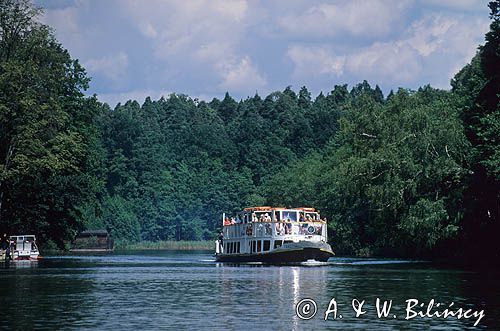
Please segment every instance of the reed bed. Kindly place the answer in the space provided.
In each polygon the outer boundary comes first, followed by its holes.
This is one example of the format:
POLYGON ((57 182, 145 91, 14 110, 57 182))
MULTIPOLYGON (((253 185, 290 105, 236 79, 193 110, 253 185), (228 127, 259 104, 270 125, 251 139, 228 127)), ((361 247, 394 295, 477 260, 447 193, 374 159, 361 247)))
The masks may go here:
POLYGON ((141 241, 136 243, 132 242, 116 241, 115 244, 115 249, 118 250, 209 250, 214 249, 214 241, 141 241))

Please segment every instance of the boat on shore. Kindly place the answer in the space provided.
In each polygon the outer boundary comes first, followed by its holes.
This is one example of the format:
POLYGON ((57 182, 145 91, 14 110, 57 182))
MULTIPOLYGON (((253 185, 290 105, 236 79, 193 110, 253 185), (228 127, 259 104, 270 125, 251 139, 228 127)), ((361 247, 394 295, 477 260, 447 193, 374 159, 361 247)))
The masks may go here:
POLYGON ((8 249, 4 251, 3 262, 9 260, 13 262, 20 261, 38 261, 41 257, 36 243, 36 239, 35 235, 14 235, 9 238, 10 245, 8 249))
POLYGON ((334 255, 331 247, 327 242, 327 226, 326 221, 321 219, 319 212, 313 208, 291 208, 269 207, 250 207, 230 217, 223 214, 223 230, 216 243, 216 250, 215 257, 217 262, 250 262, 283 263, 303 262, 313 260, 324 262, 334 255))

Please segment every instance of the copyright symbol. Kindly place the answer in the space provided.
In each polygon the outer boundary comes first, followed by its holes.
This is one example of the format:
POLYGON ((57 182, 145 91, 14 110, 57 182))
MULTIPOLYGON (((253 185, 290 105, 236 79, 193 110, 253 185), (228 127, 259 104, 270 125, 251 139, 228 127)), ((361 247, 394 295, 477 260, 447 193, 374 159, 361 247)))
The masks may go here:
POLYGON ((311 319, 316 315, 317 311, 317 305, 315 301, 311 299, 305 298, 298 302, 296 306, 296 313, 297 317, 303 320, 307 320, 311 319))

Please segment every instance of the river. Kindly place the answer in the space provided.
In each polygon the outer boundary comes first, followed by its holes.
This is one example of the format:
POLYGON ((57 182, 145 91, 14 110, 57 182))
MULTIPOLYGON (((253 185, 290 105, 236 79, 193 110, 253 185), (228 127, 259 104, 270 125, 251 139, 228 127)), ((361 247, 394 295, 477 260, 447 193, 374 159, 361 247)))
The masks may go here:
POLYGON ((49 256, 35 263, 0 264, 0 328, 25 330, 84 329, 191 330, 203 329, 208 330, 368 330, 433 329, 437 330, 490 329, 500 328, 500 272, 478 272, 436 267, 426 262, 380 259, 332 258, 329 262, 281 266, 254 264, 223 264, 215 262, 210 251, 135 251, 93 256, 49 256), (468 317, 411 317, 421 309, 423 315, 432 299, 436 300, 430 312, 469 310, 468 317), (376 303, 377 297, 382 303, 393 301, 388 317, 378 318, 376 303), (418 304, 408 311, 406 306, 417 302, 410 299, 418 300, 418 304), (325 322, 324 317, 329 307, 330 312, 325 322), (485 317, 479 318, 481 310, 485 317))

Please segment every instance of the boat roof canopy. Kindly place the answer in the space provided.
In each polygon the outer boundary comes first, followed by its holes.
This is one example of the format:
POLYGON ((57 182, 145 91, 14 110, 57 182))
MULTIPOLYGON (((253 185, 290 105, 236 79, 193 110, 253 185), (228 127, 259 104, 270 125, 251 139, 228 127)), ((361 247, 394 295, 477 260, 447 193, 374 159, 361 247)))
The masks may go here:
POLYGON ((107 230, 99 229, 101 230, 86 230, 79 233, 77 237, 83 238, 84 237, 107 237, 109 234, 107 230))
POLYGON ((315 208, 309 207, 289 208, 281 207, 261 206, 258 206, 254 207, 249 207, 244 209, 244 211, 251 212, 260 211, 264 211, 283 210, 294 210, 308 212, 317 212, 315 208))
POLYGON ((11 235, 10 238, 11 240, 15 239, 17 240, 32 239, 34 240, 35 239, 35 235, 11 235))

